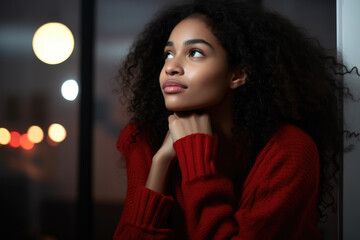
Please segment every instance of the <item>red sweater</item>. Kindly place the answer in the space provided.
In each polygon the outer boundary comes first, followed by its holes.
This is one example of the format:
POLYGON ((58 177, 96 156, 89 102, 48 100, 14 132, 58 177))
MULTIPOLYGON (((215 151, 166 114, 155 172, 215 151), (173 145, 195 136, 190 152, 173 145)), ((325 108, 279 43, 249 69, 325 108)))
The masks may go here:
POLYGON ((269 239, 322 239, 321 235, 318 229, 317 201, 319 178, 319 162, 317 148, 310 136, 300 129, 292 125, 284 125, 275 133, 267 144, 257 156, 254 165, 241 185, 237 187, 226 175, 217 170, 221 167, 221 157, 217 156, 217 141, 214 137, 204 134, 192 134, 178 140, 173 145, 177 155, 179 165, 174 167, 179 171, 174 170, 172 180, 168 183, 173 191, 168 195, 161 194, 145 188, 145 186, 154 152, 150 149, 146 135, 140 132, 134 144, 131 135, 137 131, 135 125, 128 125, 122 132, 118 141, 117 146, 127 159, 127 170, 128 186, 124 209, 119 223, 114 235, 114 239, 220 239, 254 239, 258 240, 269 239))

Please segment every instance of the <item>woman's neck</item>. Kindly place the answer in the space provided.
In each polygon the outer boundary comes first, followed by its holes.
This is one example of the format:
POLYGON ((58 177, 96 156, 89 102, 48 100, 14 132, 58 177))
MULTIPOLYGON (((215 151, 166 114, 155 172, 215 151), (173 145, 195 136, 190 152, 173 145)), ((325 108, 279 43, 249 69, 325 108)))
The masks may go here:
POLYGON ((234 123, 233 117, 234 111, 233 113, 234 109, 233 100, 231 95, 230 93, 225 96, 225 98, 219 104, 213 107, 206 109, 206 112, 210 114, 213 131, 217 135, 220 142, 231 142, 232 136, 232 130, 234 123))
POLYGON ((233 181, 236 181, 237 176, 241 178, 244 169, 246 168, 242 165, 246 163, 241 161, 237 158, 237 149, 238 147, 234 141, 233 143, 232 130, 234 123, 233 117, 234 115, 234 104, 232 96, 229 93, 220 104, 210 109, 205 110, 210 114, 212 123, 213 133, 217 134, 218 142, 218 155, 219 159, 216 162, 216 166, 219 171, 233 181))

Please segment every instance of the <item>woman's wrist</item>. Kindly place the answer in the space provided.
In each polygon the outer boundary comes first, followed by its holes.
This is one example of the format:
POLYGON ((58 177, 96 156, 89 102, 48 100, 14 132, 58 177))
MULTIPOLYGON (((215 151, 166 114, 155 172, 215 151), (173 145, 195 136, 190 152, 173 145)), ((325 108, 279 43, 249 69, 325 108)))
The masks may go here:
POLYGON ((154 191, 161 193, 165 193, 166 182, 170 167, 172 159, 168 159, 165 157, 160 157, 159 155, 155 155, 152 160, 152 162, 151 166, 147 180, 145 187, 154 191))
POLYGON ((172 153, 164 151, 159 150, 153 157, 152 160, 152 164, 163 165, 163 166, 170 165, 170 164, 174 157, 172 153))

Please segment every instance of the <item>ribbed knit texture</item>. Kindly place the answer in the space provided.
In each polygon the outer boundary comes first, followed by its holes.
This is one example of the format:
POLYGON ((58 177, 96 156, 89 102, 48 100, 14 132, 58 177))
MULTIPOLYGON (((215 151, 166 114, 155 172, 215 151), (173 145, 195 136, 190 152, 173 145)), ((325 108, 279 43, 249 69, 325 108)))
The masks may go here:
POLYGON ((216 170, 215 169, 214 162, 216 158, 217 148, 217 141, 214 137, 204 134, 192 134, 182 138, 175 142, 173 146, 177 154, 179 160, 179 164, 182 172, 182 176, 184 181, 189 181, 195 178, 198 178, 207 175, 215 174, 216 170))
POLYGON ((217 155, 217 139, 207 134, 192 134, 176 141, 173 146, 177 154, 181 181, 171 182, 172 195, 168 196, 144 188, 151 164, 152 154, 145 136, 139 133, 137 142, 132 141, 130 136, 136 131, 136 126, 130 124, 121 133, 118 143, 118 148, 127 158, 128 189, 124 209, 119 223, 113 239, 255 239, 322 239, 317 227, 318 217, 316 208, 319 178, 319 163, 316 145, 308 135, 300 129, 291 125, 285 125, 278 130, 257 157, 255 163, 242 186, 235 189, 231 180, 225 175, 219 173, 215 167, 225 160, 217 155))
POLYGON ((160 228, 164 226, 170 210, 172 206, 172 198, 167 197, 159 194, 153 191, 142 186, 138 186, 136 196, 137 196, 135 204, 135 208, 132 215, 130 216, 128 220, 130 223, 134 223, 138 226, 144 226, 152 229, 155 228, 160 228))

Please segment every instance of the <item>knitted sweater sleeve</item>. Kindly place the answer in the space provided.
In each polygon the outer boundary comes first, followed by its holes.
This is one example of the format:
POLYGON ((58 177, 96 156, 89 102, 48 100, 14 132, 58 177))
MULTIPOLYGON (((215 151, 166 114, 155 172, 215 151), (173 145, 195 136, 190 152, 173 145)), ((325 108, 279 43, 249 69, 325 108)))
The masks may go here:
POLYGON ((318 219, 316 213, 317 188, 319 179, 319 163, 316 145, 306 133, 294 127, 287 127, 275 135, 257 157, 254 165, 241 189, 235 189, 230 179, 220 174, 216 169, 214 164, 217 152, 217 143, 214 137, 204 134, 193 134, 180 139, 174 143, 174 148, 177 154, 182 175, 181 189, 184 196, 186 224, 191 239, 304 239, 321 239, 316 227, 318 219), (234 191, 241 191, 241 199, 236 199, 234 191))
POLYGON ((167 196, 153 191, 144 187, 146 182, 150 168, 152 156, 151 150, 146 142, 146 137, 140 133, 138 133, 135 125, 128 125, 121 133, 117 143, 117 147, 126 158, 127 176, 127 189, 125 202, 122 214, 118 225, 113 237, 114 240, 123 239, 171 239, 173 234, 167 225, 167 219, 173 204, 174 200, 171 196, 167 196))

